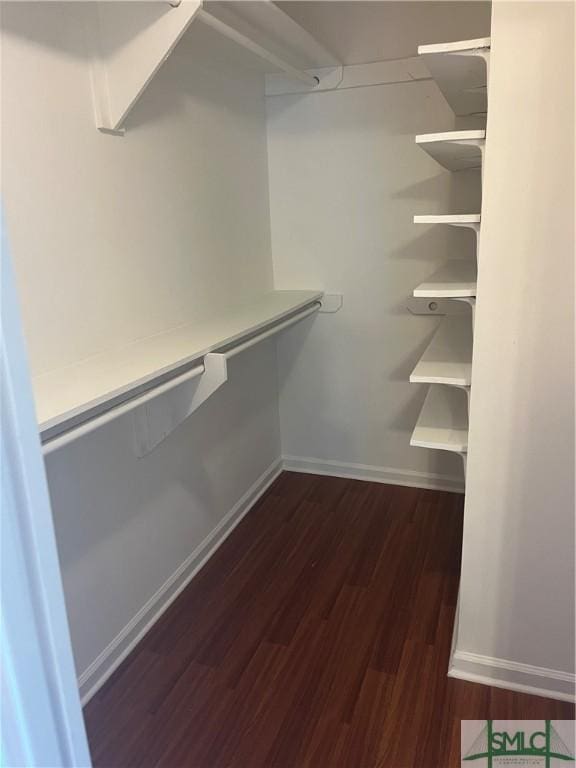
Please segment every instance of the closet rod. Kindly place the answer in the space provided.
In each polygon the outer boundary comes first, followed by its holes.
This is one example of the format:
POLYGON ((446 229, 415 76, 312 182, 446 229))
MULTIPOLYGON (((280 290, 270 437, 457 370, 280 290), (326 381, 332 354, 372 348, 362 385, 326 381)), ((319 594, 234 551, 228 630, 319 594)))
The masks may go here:
MULTIPOLYGON (((66 431, 46 440, 42 445, 42 451, 45 456, 69 444, 79 438, 94 431, 109 422, 178 386, 203 374, 205 370, 204 364, 199 364, 191 369, 148 391, 116 406, 105 412, 70 428, 66 431)), ((221 353, 227 360, 279 332, 299 322, 319 310, 321 306, 321 302, 317 301, 310 306, 284 321, 221 353)))
POLYGON ((187 381, 202 375, 205 369, 202 363, 163 384, 116 406, 102 413, 91 419, 87 420, 52 438, 48 438, 42 445, 43 454, 47 455, 60 448, 93 431, 154 398, 187 381))
POLYGON ((225 23, 206 11, 201 9, 196 15, 196 19, 201 21, 222 35, 233 41, 253 53, 260 58, 272 64, 289 76, 302 82, 312 87, 316 87, 319 82, 318 78, 298 69, 261 46, 232 27, 225 23))
POLYGON ((309 307, 301 312, 296 316, 291 317, 267 330, 228 350, 223 353, 227 360, 231 358, 280 331, 294 324, 319 311, 321 307, 321 301, 316 301, 309 307))

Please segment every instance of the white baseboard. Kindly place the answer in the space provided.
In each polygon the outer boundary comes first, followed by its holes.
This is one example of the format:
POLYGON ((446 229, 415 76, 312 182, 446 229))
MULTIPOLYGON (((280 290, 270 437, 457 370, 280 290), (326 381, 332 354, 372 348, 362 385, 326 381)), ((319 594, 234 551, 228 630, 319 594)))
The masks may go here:
POLYGON ((463 477, 452 476, 375 466, 334 461, 326 461, 314 458, 285 455, 283 459, 283 470, 298 472, 339 477, 426 489, 464 493, 464 481, 463 477))
POLYGON ((451 643, 449 663, 449 667, 451 667, 453 658, 456 651, 458 639, 459 618, 460 588, 459 584, 455 611, 453 627, 451 643))
POLYGON ((463 680, 558 700, 573 702, 576 700, 575 694, 576 678, 574 674, 507 660, 456 650, 452 654, 448 676, 463 680))
POLYGON ((448 676, 457 679, 553 699, 572 702, 576 701, 576 675, 508 660, 501 659, 458 650, 459 607, 460 595, 459 590, 456 608, 451 647, 448 676))
POLYGON ((106 681, 131 651, 218 548, 278 476, 282 470, 282 462, 279 458, 264 472, 225 516, 216 527, 190 555, 91 664, 83 671, 78 680, 82 705, 86 704, 106 681))

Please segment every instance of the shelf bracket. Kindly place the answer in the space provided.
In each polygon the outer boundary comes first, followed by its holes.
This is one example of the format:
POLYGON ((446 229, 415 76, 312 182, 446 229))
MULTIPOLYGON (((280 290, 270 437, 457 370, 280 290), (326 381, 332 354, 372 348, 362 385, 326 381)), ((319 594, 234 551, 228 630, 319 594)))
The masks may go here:
POLYGON ((227 362, 225 354, 209 353, 204 358, 204 372, 201 376, 186 382, 174 389, 140 406, 133 411, 134 449, 137 457, 141 458, 148 454, 164 440, 184 421, 191 415, 215 392, 227 381, 227 362))
POLYGON ((339 293, 324 293, 320 301, 320 306, 319 313, 335 313, 341 309, 343 305, 343 294, 339 293))
POLYGON ((468 304, 470 306, 471 310, 472 329, 474 332, 475 323, 475 319, 476 297, 454 297, 453 301, 456 301, 464 304, 468 304))
POLYGON ((409 312, 414 315, 433 315, 437 316, 448 315, 458 315, 467 313, 466 308, 458 304, 454 304, 455 298, 433 298, 409 297, 406 303, 406 307, 409 312))
POLYGON ((480 223, 468 223, 450 222, 451 226, 470 229, 475 233, 476 243, 476 255, 478 258, 480 239, 480 223))
POLYGON ((122 135, 124 131, 123 124, 127 116, 144 91, 202 7, 202 0, 187 0, 176 5, 165 2, 132 3, 128 2, 94 2, 90 26, 87 31, 92 51, 91 62, 91 83, 96 126, 102 132, 122 135))

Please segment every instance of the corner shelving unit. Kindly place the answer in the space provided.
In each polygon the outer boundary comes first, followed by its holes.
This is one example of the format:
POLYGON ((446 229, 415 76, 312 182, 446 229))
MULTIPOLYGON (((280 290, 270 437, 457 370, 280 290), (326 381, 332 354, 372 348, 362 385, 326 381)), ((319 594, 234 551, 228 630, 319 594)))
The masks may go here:
MULTIPOLYGON (((477 286, 477 262, 482 213, 415 215, 414 224, 447 225, 472 229, 476 236, 476 254, 474 259, 450 260, 440 266, 429 278, 414 289, 414 298, 446 299, 470 303, 471 314, 446 315, 410 376, 410 382, 430 385, 410 442, 412 446, 456 452, 462 457, 465 471, 468 446, 468 409, 472 375, 473 325, 477 286)), ((418 51, 456 117, 478 117, 486 114, 490 38, 420 46, 418 51)), ((458 130, 416 136, 416 144, 444 168, 452 172, 470 169, 482 170, 486 133, 484 127, 471 130, 458 130)))

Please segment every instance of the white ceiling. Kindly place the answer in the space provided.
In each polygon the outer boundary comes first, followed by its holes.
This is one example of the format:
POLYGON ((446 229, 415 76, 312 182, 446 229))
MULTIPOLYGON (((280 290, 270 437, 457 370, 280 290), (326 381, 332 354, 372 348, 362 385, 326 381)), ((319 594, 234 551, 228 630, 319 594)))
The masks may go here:
POLYGON ((417 46, 421 44, 482 37, 490 34, 490 3, 471 0, 437 2, 433 0, 421 2, 406 0, 400 1, 376 0, 371 2, 355 1, 315 1, 298 0, 278 3, 280 7, 311 33, 345 64, 367 63, 380 60, 410 57, 416 55, 417 46))

